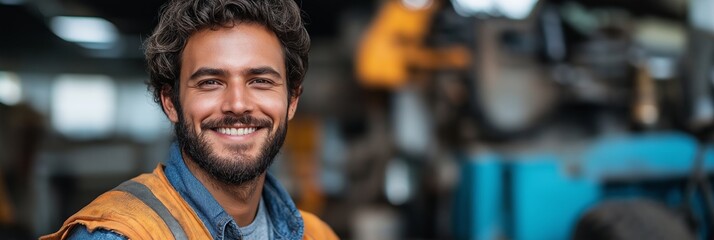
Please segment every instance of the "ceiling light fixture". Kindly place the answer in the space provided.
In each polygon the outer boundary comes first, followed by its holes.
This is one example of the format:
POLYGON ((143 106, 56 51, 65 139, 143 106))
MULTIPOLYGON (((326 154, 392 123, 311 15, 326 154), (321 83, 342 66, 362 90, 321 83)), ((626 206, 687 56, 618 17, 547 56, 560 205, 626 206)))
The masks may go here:
POLYGON ((457 13, 463 16, 475 16, 484 14, 495 17, 501 17, 501 16, 512 19, 526 19, 535 6, 538 0, 452 0, 452 4, 457 13))
POLYGON ((87 48, 96 49, 107 49, 112 47, 119 37, 118 29, 110 22, 102 18, 90 17, 81 17, 57 16, 50 19, 50 27, 55 34, 66 41, 73 42, 87 48))
POLYGON ((22 97, 22 92, 21 83, 18 76, 16 74, 8 72, 0 72, 0 103, 8 105, 16 105, 21 101, 22 97))

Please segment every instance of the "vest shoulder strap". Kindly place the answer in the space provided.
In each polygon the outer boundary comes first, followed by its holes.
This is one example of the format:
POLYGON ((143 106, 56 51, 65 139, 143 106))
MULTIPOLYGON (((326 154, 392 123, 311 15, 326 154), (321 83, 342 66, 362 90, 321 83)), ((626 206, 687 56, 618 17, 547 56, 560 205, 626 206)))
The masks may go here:
POLYGON ((128 193, 141 201, 160 217, 167 226, 175 239, 180 240, 184 240, 188 239, 183 228, 162 202, 156 198, 156 197, 147 186, 133 180, 129 180, 121 184, 113 190, 128 193))
POLYGON ((73 226, 80 224, 85 226, 90 231, 100 228, 111 230, 131 239, 212 239, 211 235, 191 207, 183 200, 179 194, 170 184, 163 173, 163 166, 159 165, 152 173, 139 176, 123 183, 112 190, 103 194, 67 220, 58 232, 44 237, 41 239, 65 239, 73 226))

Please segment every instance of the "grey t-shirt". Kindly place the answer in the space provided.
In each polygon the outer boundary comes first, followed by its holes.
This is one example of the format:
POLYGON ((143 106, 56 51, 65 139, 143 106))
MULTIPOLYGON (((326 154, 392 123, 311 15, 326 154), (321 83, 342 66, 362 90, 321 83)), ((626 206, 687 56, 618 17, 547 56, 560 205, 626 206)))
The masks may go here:
POLYGON ((273 229, 268 217, 268 213, 262 198, 261 199, 259 205, 258 211, 255 218, 253 222, 247 226, 241 227, 238 229, 243 240, 268 240, 273 239, 273 229))

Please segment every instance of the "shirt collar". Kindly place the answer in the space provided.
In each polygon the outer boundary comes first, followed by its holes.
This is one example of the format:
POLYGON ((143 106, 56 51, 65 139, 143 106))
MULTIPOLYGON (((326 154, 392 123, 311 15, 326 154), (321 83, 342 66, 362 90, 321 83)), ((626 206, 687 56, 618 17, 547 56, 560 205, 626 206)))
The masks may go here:
MULTIPOLYGON (((237 225, 231 216, 227 214, 210 193, 190 171, 183 161, 182 155, 177 143, 173 143, 164 170, 168 180, 179 193, 182 197, 193 209, 215 239, 222 239, 226 238, 237 239, 239 235, 237 225)), ((288 193, 272 175, 268 172, 263 188, 262 197, 268 211, 268 216, 278 239, 302 239, 304 228, 304 224, 301 215, 288 193)))
POLYGON ((271 222, 276 232, 279 239, 302 239, 304 228, 304 223, 300 213, 286 190, 279 184, 278 180, 268 173, 265 182, 263 189, 263 198, 266 203, 271 222))

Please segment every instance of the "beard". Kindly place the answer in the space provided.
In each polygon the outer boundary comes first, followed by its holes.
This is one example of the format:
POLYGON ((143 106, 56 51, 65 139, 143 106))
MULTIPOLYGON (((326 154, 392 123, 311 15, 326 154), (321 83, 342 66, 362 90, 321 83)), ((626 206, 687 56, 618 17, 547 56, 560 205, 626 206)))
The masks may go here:
POLYGON ((191 123, 186 121, 183 114, 179 114, 179 122, 173 126, 180 147, 190 158, 194 162, 211 176, 217 180, 226 184, 233 185, 240 185, 253 180, 265 172, 272 163, 284 142, 287 131, 287 119, 280 124, 275 132, 271 134, 273 127, 272 121, 268 119, 258 119, 248 115, 243 115, 238 117, 229 115, 217 120, 210 121, 206 121, 201 124, 202 133, 199 135, 191 123), (228 146, 228 153, 229 157, 221 157, 211 148, 211 144, 206 138, 205 134, 209 131, 214 130, 220 126, 230 126, 237 123, 253 126, 268 130, 268 136, 262 145, 262 147, 256 156, 250 156, 247 152, 250 148, 250 144, 239 144, 228 146))

